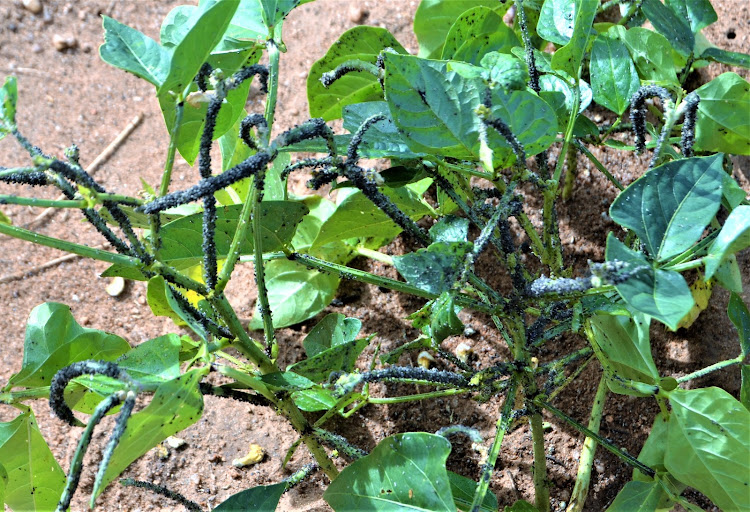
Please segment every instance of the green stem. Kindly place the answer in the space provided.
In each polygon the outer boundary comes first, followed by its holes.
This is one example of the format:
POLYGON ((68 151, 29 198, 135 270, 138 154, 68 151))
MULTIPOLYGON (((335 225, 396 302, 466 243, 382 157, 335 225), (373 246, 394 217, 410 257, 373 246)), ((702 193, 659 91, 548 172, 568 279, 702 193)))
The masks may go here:
POLYGON ((271 135, 275 116, 279 79, 280 51, 277 44, 273 39, 269 39, 266 44, 269 60, 268 92, 266 100, 264 116, 267 124, 267 131, 262 144, 267 147, 270 142, 271 135))
POLYGON ((390 266, 394 265, 392 257, 386 254, 381 253, 381 252, 366 248, 366 247, 359 246, 354 249, 353 253, 357 255, 366 257, 386 264, 390 266))
POLYGON ((102 250, 47 236, 18 227, 6 224, 0 223, 0 233, 40 245, 50 247, 81 256, 133 268, 141 267, 142 263, 136 258, 120 254, 102 250))
POLYGON ((259 310, 261 315, 263 325, 265 341, 266 346, 269 351, 271 358, 275 360, 278 355, 278 348, 277 341, 275 337, 270 305, 265 282, 265 272, 262 251, 262 227, 260 214, 262 202, 262 189, 258 189, 258 184, 262 184, 263 176, 256 182, 256 186, 251 195, 254 203, 253 214, 254 256, 254 264, 255 278, 258 295, 259 310))
POLYGON ((563 412, 543 400, 539 396, 533 400, 538 406, 543 407, 583 434, 594 439, 603 447, 631 466, 637 469, 649 477, 654 477, 656 473, 655 471, 641 462, 631 455, 624 452, 607 440, 598 434, 585 427, 563 412))
POLYGON ((0 204, 13 204, 26 206, 41 207, 45 208, 49 207, 54 208, 76 208, 81 209, 90 207, 88 201, 84 200, 53 200, 37 198, 30 198, 11 195, 0 195, 0 204))
POLYGON ((569 200, 573 192, 578 171, 577 153, 575 144, 570 144, 567 149, 566 156, 567 164, 567 171, 565 176, 565 180, 562 192, 562 199, 565 201, 569 200))
POLYGON ((444 397, 458 395, 472 392, 476 390, 462 389, 447 389, 410 395, 394 397, 383 397, 379 398, 375 397, 368 397, 367 402, 374 404, 387 404, 402 403, 420 400, 444 397))
POLYGON ((535 493, 535 508, 541 512, 550 512, 550 506, 549 482, 547 476, 546 452, 544 441, 544 434, 543 419, 540 412, 536 412, 530 416, 530 424, 532 436, 534 464, 533 465, 533 478, 535 493))
POLYGON ((679 383, 682 383, 705 376, 717 370, 733 365, 742 363, 745 358, 744 354, 739 354, 736 358, 722 361, 716 363, 679 378, 675 380, 679 383))
POLYGON ((643 1, 644 0, 633 0, 628 10, 618 22, 617 25, 623 26, 629 22, 631 18, 635 15, 637 11, 640 7, 643 1))
POLYGON ((496 433, 491 447, 488 453, 486 462, 483 466, 483 471, 476 488, 473 499, 471 508, 471 512, 478 512, 480 509, 488 489, 492 472, 494 469, 505 434, 510 426, 513 415, 513 408, 515 401, 518 382, 517 378, 513 376, 509 385, 501 414, 496 423, 496 433))
POLYGON ((611 174, 597 158, 578 140, 574 140, 573 143, 594 165, 617 189, 621 191, 624 190, 624 187, 615 176, 611 174))
POLYGON ((171 181, 171 174, 173 169, 178 138, 182 122, 184 106, 185 105, 181 97, 176 104, 174 124, 170 133, 170 140, 159 192, 159 197, 164 196, 168 193, 169 186, 171 181))
MULTIPOLYGON (((579 461, 578 470, 575 483, 570 502, 565 512, 581 512, 587 497, 589 491, 591 472, 597 445, 596 439, 587 436, 584 442, 579 461)), ((591 412, 588 428, 593 432, 598 433, 608 390, 608 386, 604 375, 602 375, 597 390, 591 412)))
POLYGON ((10 405, 30 399, 45 399, 49 397, 49 392, 50 388, 49 386, 26 389, 15 391, 8 391, 12 385, 8 385, 4 390, 9 392, 0 393, 0 403, 10 405))

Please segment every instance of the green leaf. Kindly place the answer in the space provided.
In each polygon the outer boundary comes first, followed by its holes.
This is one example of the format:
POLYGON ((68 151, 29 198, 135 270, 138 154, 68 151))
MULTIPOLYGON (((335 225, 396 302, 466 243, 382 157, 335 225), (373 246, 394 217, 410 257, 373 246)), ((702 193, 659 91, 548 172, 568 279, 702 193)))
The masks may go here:
MULTIPOLYGON (((352 238, 376 237, 389 239, 395 237, 403 230, 358 189, 344 198, 333 213, 323 224, 313 244, 314 248, 322 247, 330 242, 352 238)), ((413 191, 414 184, 394 189, 385 187, 380 190, 391 199, 401 211, 416 221, 429 214, 430 210, 420 199, 419 195, 413 191)))
POLYGON ((749 412, 750 410, 750 365, 743 364, 741 367, 741 380, 740 401, 749 412))
MULTIPOLYGON (((203 261, 202 242, 202 213, 190 215, 164 225, 161 230, 162 246, 159 251, 160 260, 179 270, 185 269, 199 264, 203 261)), ((262 247, 264 252, 280 251, 291 241, 297 226, 307 212, 307 208, 303 203, 294 201, 266 201, 261 204, 262 247)), ((241 204, 217 208, 215 241, 218 259, 226 259, 242 208, 241 204)), ((253 253, 253 237, 252 228, 248 227, 245 239, 241 242, 239 251, 241 255, 253 253)))
POLYGON ((644 28, 637 27, 626 30, 622 27, 613 28, 620 39, 627 47, 635 64, 641 78, 666 85, 678 85, 674 61, 671 51, 671 46, 665 37, 657 33, 644 28))
MULTIPOLYGON (((660 376, 652 356, 649 335, 650 317, 635 312, 632 316, 596 315, 590 319, 595 341, 599 349, 597 356, 603 355, 606 359, 602 364, 610 366, 618 376, 628 379, 649 384, 656 384, 660 376)), ((615 392, 620 393, 621 389, 615 389, 610 384, 610 389, 615 392)))
POLYGON ((510 506, 506 506, 504 509, 504 512, 538 512, 538 509, 525 500, 518 500, 510 506))
POLYGON ((7 474, 4 502, 10 509, 17 511, 37 511, 54 510, 65 486, 65 475, 48 446, 41 433, 33 413, 29 408, 10 422, 0 423, 0 460, 7 474))
MULTIPOLYGON (((339 276, 311 270, 296 262, 287 260, 276 260, 268 262, 265 269, 266 283, 274 327, 281 328, 301 322, 314 316, 324 309, 334 297, 340 280, 339 276)), ((251 329, 262 329, 262 321, 257 310, 250 324, 251 329)))
POLYGON ((750 84, 740 76, 732 72, 728 72, 721 75, 710 82, 695 90, 700 99, 696 124, 695 143, 695 149, 705 151, 718 151, 746 155, 750 154, 750 116, 745 115, 750 109, 750 84))
POLYGON ((303 376, 315 382, 325 382, 333 371, 351 372, 354 368, 354 364, 361 353, 368 344, 368 338, 349 341, 334 346, 287 367, 287 370, 303 376))
POLYGON ((507 92, 525 89, 529 76, 527 65, 523 60, 509 54, 496 52, 492 51, 485 54, 481 59, 480 66, 486 70, 481 76, 490 82, 491 88, 495 84, 499 84, 507 92))
POLYGON ((434 294, 440 294, 451 289, 460 271, 463 267, 465 257, 473 249, 473 244, 464 242, 436 242, 423 249, 400 256, 393 256, 394 266, 408 283, 434 294))
POLYGON ((743 291, 741 270, 740 271, 736 256, 732 254, 724 258, 725 259, 719 265, 713 277, 719 284, 731 292, 740 293, 743 291))
POLYGON ((468 10, 480 6, 490 7, 501 16, 509 8, 509 4, 500 4, 496 1, 490 0, 422 0, 419 5, 415 14, 413 25, 415 34, 419 43, 419 49, 418 56, 426 58, 438 58, 441 54, 445 42, 451 28, 460 16, 468 10))
POLYGON ((430 335, 436 343, 440 343, 446 338, 452 335, 462 334, 465 327, 457 315, 457 312, 460 311, 460 307, 456 307, 453 297, 449 292, 445 291, 432 303, 431 310, 430 335))
POLYGON ((169 73, 158 88, 158 92, 160 96, 169 91, 181 94, 193 80, 203 63, 207 61, 211 52, 222 39, 227 28, 239 4, 239 0, 203 0, 188 22, 193 24, 183 35, 179 43, 172 41, 175 45, 172 49, 172 53, 169 73))
POLYGON ((231 496, 213 509, 215 512, 272 512, 276 511, 279 500, 288 487, 284 481, 276 484, 253 487, 237 493, 231 496))
POLYGON ((14 386, 49 386, 52 378, 58 370, 75 362, 91 359, 113 361, 130 349, 130 345, 119 336, 94 329, 83 328, 75 321, 68 306, 58 303, 48 302, 40 305, 33 309, 27 321, 22 369, 10 378, 7 389, 14 386))
POLYGON ((433 242, 468 242, 469 219, 458 217, 451 215, 446 215, 438 220, 429 230, 430 237, 433 242))
POLYGON ((111 459, 102 482, 101 491, 110 482, 119 476, 130 464, 166 438, 190 426, 199 420, 203 411, 203 399, 197 385, 210 368, 193 369, 179 377, 161 384, 147 407, 132 415, 111 459))
MULTIPOLYGON (((574 29, 569 42, 557 50, 552 57, 552 68, 556 70, 561 70, 566 72, 572 77, 576 78, 580 77, 580 70, 584 54, 587 48, 589 36, 599 2, 598 0, 575 0, 574 5, 574 17, 570 20, 573 24, 574 29)), ((547 1, 559 1, 557 0, 546 0, 545 5, 547 1)))
POLYGON ((309 379, 296 373, 289 371, 284 372, 276 372, 263 375, 259 377, 261 382, 269 389, 273 391, 285 390, 286 391, 297 391, 311 388, 316 384, 309 379))
MULTIPOLYGON (((163 336, 149 340, 139 345, 117 360, 117 364, 133 378, 144 383, 158 384, 179 377, 179 354, 181 346, 180 338, 175 334, 168 334, 163 336)), ((101 400, 114 393, 127 388, 124 382, 98 375, 79 377, 73 380, 67 387, 65 391, 65 401, 73 409, 88 414, 92 413, 101 400)))
MULTIPOLYGON (((656 415, 649 435, 638 456, 639 461, 658 472, 665 471, 664 464, 664 458, 666 451, 669 423, 669 417, 660 412, 656 415)), ((640 470, 633 468, 633 480, 645 482, 654 482, 653 478, 644 474, 640 470)))
POLYGON ((728 305, 727 313, 730 320, 736 328, 738 333, 743 356, 747 356, 750 352, 750 312, 741 297, 736 293, 731 293, 728 305))
MULTIPOLYGON (((475 490, 478 484, 473 480, 457 474, 451 471, 447 472, 454 503, 459 510, 470 510, 473 501, 475 490)), ((485 496, 483 501, 480 505, 478 511, 487 512, 494 512, 498 511, 498 504, 496 496, 492 492, 488 492, 485 496)))
POLYGON ((15 125, 15 119, 17 100, 18 96, 17 91, 17 79, 13 76, 7 76, 0 92, 0 141, 6 134, 10 132, 15 125))
POLYGON ((593 92, 593 98, 595 102, 620 115, 624 112, 630 103, 630 99, 640 86, 640 82, 635 67, 626 47, 621 41, 609 37, 601 33, 595 39, 591 50, 590 67, 591 85, 593 92))
POLYGON ((610 233, 607 239, 606 260, 610 262, 617 260, 628 264, 632 270, 641 269, 627 280, 616 285, 617 291, 630 306, 639 311, 655 318, 662 322, 675 331, 680 321, 691 309, 694 303, 692 294, 685 280, 679 273, 669 270, 653 269, 643 255, 631 250, 610 233))
MULTIPOLYGON (((643 12, 654 27, 659 33, 666 37, 674 49, 684 56, 690 55, 693 51, 695 43, 694 34, 685 16, 679 16, 677 12, 668 5, 663 4, 660 0, 644 0, 641 6, 643 12)), ((683 7, 686 13, 687 7, 683 7)))
POLYGON ((355 340, 361 329, 361 320, 354 318, 348 318, 344 315, 339 313, 331 313, 323 318, 309 333, 303 342, 303 344, 307 357, 312 357, 329 349, 349 342, 355 340))
POLYGON ((105 42, 100 48, 100 58, 109 64, 134 74, 146 80, 158 88, 163 84, 169 73, 173 57, 170 53, 155 41, 142 33, 107 16, 103 16, 104 37, 105 42))
POLYGON ((747 68, 750 68, 750 55, 743 53, 727 51, 716 47, 709 47, 700 54, 700 59, 704 59, 729 65, 747 68))
MULTIPOLYGON (((573 108, 575 98, 573 89, 564 80, 557 76, 552 74, 545 74, 540 76, 539 81, 540 89, 539 96, 550 106, 557 116, 557 130, 564 133, 573 108)), ((578 112, 579 114, 585 110, 591 102, 593 97, 592 90, 585 81, 579 80, 579 95, 580 93, 578 112)), ((576 121, 577 126, 574 131, 578 128, 588 128, 581 125, 587 117, 579 115, 576 121)), ((594 132, 598 135, 598 129, 594 132)))
MULTIPOLYGON (((480 153, 479 133, 480 121, 475 113, 486 87, 480 77, 484 71, 469 64, 446 61, 431 61, 409 56, 387 54, 386 58, 385 77, 385 91, 391 114, 404 139, 413 151, 478 161, 480 153), (473 68, 474 74, 466 73, 473 68)), ((555 115, 547 103, 529 91, 514 91, 507 93, 496 87, 492 92, 492 115, 503 120, 524 146, 528 155, 536 154, 551 146, 558 128, 545 121, 555 115)), ((488 133, 490 146, 494 149, 496 166, 507 166, 515 160, 515 156, 504 138, 491 129, 488 133)))
POLYGON ((372 125, 365 133, 359 148, 359 154, 366 158, 398 158, 405 159, 418 158, 424 154, 412 152, 398 132, 385 101, 375 101, 348 105, 343 108, 343 127, 354 134, 366 120, 375 115, 383 115, 387 118, 372 125))
POLYGON ((750 411, 723 389, 711 387, 691 390, 677 389, 670 393, 669 400, 672 407, 672 416, 669 423, 669 434, 665 462, 668 471, 679 480, 705 494, 722 510, 746 510, 750 474, 747 470, 747 462, 750 458, 750 411))
POLYGON ((649 482, 635 481, 631 481, 626 484, 618 494, 612 504, 607 508, 607 512, 655 512, 664 493, 658 481, 649 482))
POLYGON ((695 34, 707 26, 717 21, 718 17, 709 0, 665 0, 667 5, 689 23, 691 31, 695 34))
POLYGON ((324 73, 332 71, 339 65, 351 60, 358 60, 375 65, 378 56, 385 48, 389 47, 402 54, 408 53, 389 31, 383 28, 363 26, 356 26, 341 35, 324 56, 313 64, 307 77, 307 93, 311 117, 321 117, 326 121, 341 118, 343 106, 369 101, 383 101, 383 91, 376 77, 366 72, 350 72, 325 89, 319 79, 324 73))
POLYGON ((318 386, 309 389, 292 392, 292 398, 297 406, 302 410, 307 412, 326 411, 334 407, 338 400, 334 398, 330 390, 321 388, 318 386))
POLYGON ((509 54, 512 47, 517 46, 521 44, 512 29, 505 25, 500 15, 488 7, 479 6, 463 12, 452 26, 446 38, 442 53, 441 59, 461 61, 479 65, 484 55, 490 52, 509 54))
POLYGON ((239 39, 264 40, 269 36, 269 32, 268 28, 264 23, 262 11, 262 0, 247 0, 239 2, 240 4, 231 20, 225 36, 239 39))
POLYGON ((574 33, 576 13, 580 11, 580 2, 565 0, 545 0, 540 11, 539 20, 537 24, 537 32, 540 37, 557 45, 566 45, 571 39, 574 33))
POLYGON ((742 205, 736 208, 730 213, 717 237, 710 247, 707 255, 704 259, 706 273, 705 278, 710 279, 716 272, 719 266, 728 255, 734 254, 750 246, 750 206, 742 205))
POLYGON ((663 261, 686 250, 699 240, 705 228, 716 214, 720 206, 723 176, 722 162, 723 154, 702 158, 696 157, 669 162, 653 169, 627 187, 615 200, 610 207, 610 215, 615 222, 634 231, 645 245, 650 255, 658 261, 663 261))
POLYGON ((431 512, 456 512, 450 490, 450 483, 445 466, 452 445, 442 436, 424 433, 407 433, 391 436, 380 442, 370 454, 357 460, 344 469, 330 485, 324 494, 325 501, 337 512, 356 510, 389 511, 401 511, 405 510, 431 512))

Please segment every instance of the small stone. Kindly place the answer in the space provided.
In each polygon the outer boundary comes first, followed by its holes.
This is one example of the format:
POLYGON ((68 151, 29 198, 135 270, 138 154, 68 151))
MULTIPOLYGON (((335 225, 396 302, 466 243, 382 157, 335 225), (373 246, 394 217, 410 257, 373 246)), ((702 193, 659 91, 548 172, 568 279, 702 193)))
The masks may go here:
POLYGON ((594 462, 594 466, 597 472, 601 474, 603 474, 605 470, 605 468, 604 463, 599 460, 600 459, 596 459, 594 462))
POLYGON ((185 440, 184 439, 173 436, 169 436, 165 441, 168 446, 173 449, 177 449, 187 444, 185 440))
POLYGON ((213 454, 208 460, 213 463, 220 463, 224 461, 224 460, 223 456, 217 453, 218 454, 213 454))
POLYGON ((201 476, 199 474, 195 473, 190 476, 190 484, 196 487, 200 486, 202 482, 201 476))
POLYGON ((57 51, 62 52, 69 49, 73 49, 78 46, 78 42, 76 38, 68 35, 64 36, 60 34, 54 34, 53 39, 53 46, 57 51))
POLYGON ((34 14, 38 14, 41 13, 43 8, 40 0, 22 0, 23 7, 30 12, 34 14))
POLYGON ((123 277, 118 276, 111 279, 111 283, 107 286, 106 290, 109 295, 115 297, 121 295, 125 288, 125 281, 123 277))
POLYGON ((81 10, 78 12, 78 16, 79 20, 83 21, 85 20, 87 16, 87 12, 85 10, 81 10))
POLYGON ((369 13, 362 7, 358 5, 353 5, 349 10, 349 18, 352 23, 358 24, 362 23, 369 13))
POLYGON ((35 43, 32 47, 32 52, 36 54, 38 54, 43 52, 43 50, 42 46, 37 43, 35 43))

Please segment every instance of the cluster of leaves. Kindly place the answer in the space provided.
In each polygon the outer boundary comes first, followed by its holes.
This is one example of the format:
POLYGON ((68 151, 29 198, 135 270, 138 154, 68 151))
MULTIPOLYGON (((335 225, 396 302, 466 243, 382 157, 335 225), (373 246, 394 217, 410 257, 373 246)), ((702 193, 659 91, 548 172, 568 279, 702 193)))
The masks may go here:
MULTIPOLYGON (((520 500, 505 510, 542 512, 550 509, 542 419, 544 410, 587 436, 569 510, 581 510, 585 500, 597 444, 633 467, 633 477, 609 507, 610 512, 696 507, 680 495, 690 485, 726 511, 747 508, 750 408, 750 313, 740 297, 742 284, 735 254, 750 245, 750 203, 728 170, 728 153, 750 155, 750 83, 728 72, 693 91, 684 89, 690 71, 714 61, 750 68, 750 57, 712 47, 700 31, 718 19, 708 0, 675 1, 516 0, 513 27, 501 21, 512 3, 493 0, 422 0, 413 21, 420 53, 411 56, 386 29, 362 26, 348 30, 310 70, 307 87, 312 120, 272 138, 283 20, 299 0, 201 0, 197 7, 176 7, 162 23, 160 42, 107 17, 102 59, 153 84, 171 137, 162 183, 137 199, 108 193, 80 168, 75 147, 61 160, 42 153, 20 133, 16 121, 16 81, 9 77, 0 91, 0 138, 11 133, 31 155, 32 166, 0 170, 0 181, 59 187, 67 197, 63 202, 3 195, 4 203, 80 208, 118 254, 46 237, 0 221, 0 232, 112 263, 104 275, 147 281, 151 311, 190 328, 194 335, 167 334, 132 348, 120 337, 78 325, 65 305, 48 303, 35 308, 28 321, 22 368, 0 392, 0 402, 21 410, 15 420, 0 424, 0 500, 15 510, 66 510, 75 491, 92 431, 102 417, 122 404, 95 481, 90 504, 135 459, 200 418, 206 393, 274 407, 299 433, 284 462, 303 442, 317 461, 283 482, 242 491, 215 510, 274 510, 284 491, 318 468, 332 481, 323 497, 334 510, 499 510, 488 485, 511 420, 528 418, 533 440, 535 505, 520 500), (421 335, 359 369, 356 362, 373 337, 360 337, 361 321, 337 313, 323 317, 303 341, 306 359, 281 369, 273 330, 317 316, 331 302, 341 279, 354 279, 427 299, 424 307, 408 317, 421 335), (369 454, 322 427, 335 415, 347 417, 368 404, 404 402, 458 394, 505 398, 489 448, 477 432, 459 424, 434 433, 400 433, 382 440, 369 454), (677 378, 660 373, 651 354, 649 327, 653 319, 674 330, 689 326, 707 303, 714 283, 731 291, 727 313, 741 340, 737 357, 677 378), (575 278, 560 241, 555 205, 572 191, 579 152, 620 190, 608 214, 623 229, 608 233, 604 262, 590 264, 589 273, 575 278), (608 392, 656 400, 661 410, 637 459, 597 433, 608 392), (441 348, 442 341, 465 330, 457 313, 465 308, 489 315, 510 350, 513 359, 480 368, 441 348), (47 397, 59 418, 82 427, 73 410, 90 415, 67 476, 56 462, 25 401, 47 397), (249 337, 223 293, 236 262, 253 262, 260 298, 250 329, 263 329, 263 339, 249 337), (552 400, 595 358, 604 371, 587 427, 554 406, 552 400), (598 145, 629 152, 653 151, 649 168, 626 189, 590 152, 598 145), (479 483, 445 470, 452 434, 469 435, 482 461, 479 483), (733 364, 742 368, 740 401, 719 387, 684 389, 679 385, 733 364), (312 169, 311 188, 332 184, 339 192, 335 203, 319 196, 291 197, 285 187, 289 172, 312 169), (200 183, 186 190, 168 193, 175 151, 200 170, 200 183), (541 347, 565 333, 580 333, 588 342, 584 348, 541 361, 541 347), (417 383, 435 390, 417 395, 382 397, 370 395, 369 382, 417 383), (488 251, 512 283, 508 290, 493 289, 473 264, 488 251), (398 366, 403 352, 431 349, 448 370, 398 366), (404 282, 346 266, 359 255, 394 265, 404 282), (247 114, 244 104, 254 75, 268 93, 264 114, 247 114), (403 231, 420 249, 392 258, 376 251, 403 231), (520 188, 544 201, 538 229, 530 218, 520 188), (360 157, 388 160, 390 167, 379 172, 359 166, 360 157), (210 150, 215 140, 221 149, 221 173, 212 173, 210 150), (596 104, 615 121, 599 127, 590 117, 596 104), (620 7, 619 22, 596 22, 598 13, 620 7), (324 445, 352 462, 339 473, 324 445), (340 118, 348 134, 334 135, 324 122, 340 118), (153 394, 148 406, 134 413, 135 395, 153 394), (201 381, 213 370, 227 382, 219 387, 201 381), (324 156, 292 162, 294 152, 313 152, 324 156), (437 220, 428 233, 415 222, 426 216, 437 220), (691 287, 682 274, 703 270, 691 287), (548 151, 556 144, 562 156, 553 164, 548 151), (269 69, 256 64, 265 50, 269 69), (423 198, 432 187, 436 204, 423 198), (646 100, 658 96, 662 111, 646 100)), ((128 482, 178 500, 191 510, 198 507, 171 491, 148 483, 128 482)))

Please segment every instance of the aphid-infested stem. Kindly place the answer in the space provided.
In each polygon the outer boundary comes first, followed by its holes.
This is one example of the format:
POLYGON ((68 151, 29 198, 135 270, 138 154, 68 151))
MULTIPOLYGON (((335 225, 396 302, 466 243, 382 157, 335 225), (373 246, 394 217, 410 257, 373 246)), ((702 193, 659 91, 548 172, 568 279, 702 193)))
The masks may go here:
POLYGON ((356 59, 347 61, 339 65, 333 70, 322 74, 320 80, 324 87, 328 88, 336 81, 347 74, 353 72, 366 72, 371 74, 377 78, 382 86, 383 74, 383 70, 376 65, 356 59))
POLYGON ((198 504, 187 499, 187 498, 176 492, 172 491, 165 487, 150 483, 150 482, 135 480, 131 478, 126 478, 119 481, 121 485, 126 486, 138 487, 146 489, 158 494, 166 497, 184 506, 189 512, 204 512, 198 504))
POLYGON ((529 72, 529 87, 538 94, 540 92, 539 75, 535 60, 534 49, 529 32, 527 19, 522 0, 515 0, 517 18, 523 41, 526 55, 526 62, 529 72))
POLYGON ((222 398, 232 399, 242 402, 260 406, 273 406, 273 403, 263 396, 240 391, 227 386, 214 386, 209 383, 203 382, 199 384, 199 391, 204 395, 210 395, 222 398))
MULTIPOLYGON (((671 111, 674 107, 674 103, 672 98, 668 91, 663 87, 652 85, 642 86, 631 98, 631 108, 630 117, 635 137, 636 154, 641 154, 645 149, 646 125, 646 100, 657 95, 662 101, 666 111, 671 111)), ((663 140, 667 132, 667 122, 665 125, 654 152, 655 158, 659 154, 663 140)))
POLYGON ((683 156, 687 158, 693 156, 693 146, 695 139, 695 126, 698 108, 700 101, 700 97, 694 92, 692 92, 684 98, 682 106, 684 113, 684 119, 681 134, 681 148, 683 156))
POLYGON ((313 430, 315 436, 323 443, 337 450, 342 454, 351 459, 355 460, 367 455, 367 452, 349 443, 347 439, 342 436, 333 433, 318 427, 314 427, 313 430))

